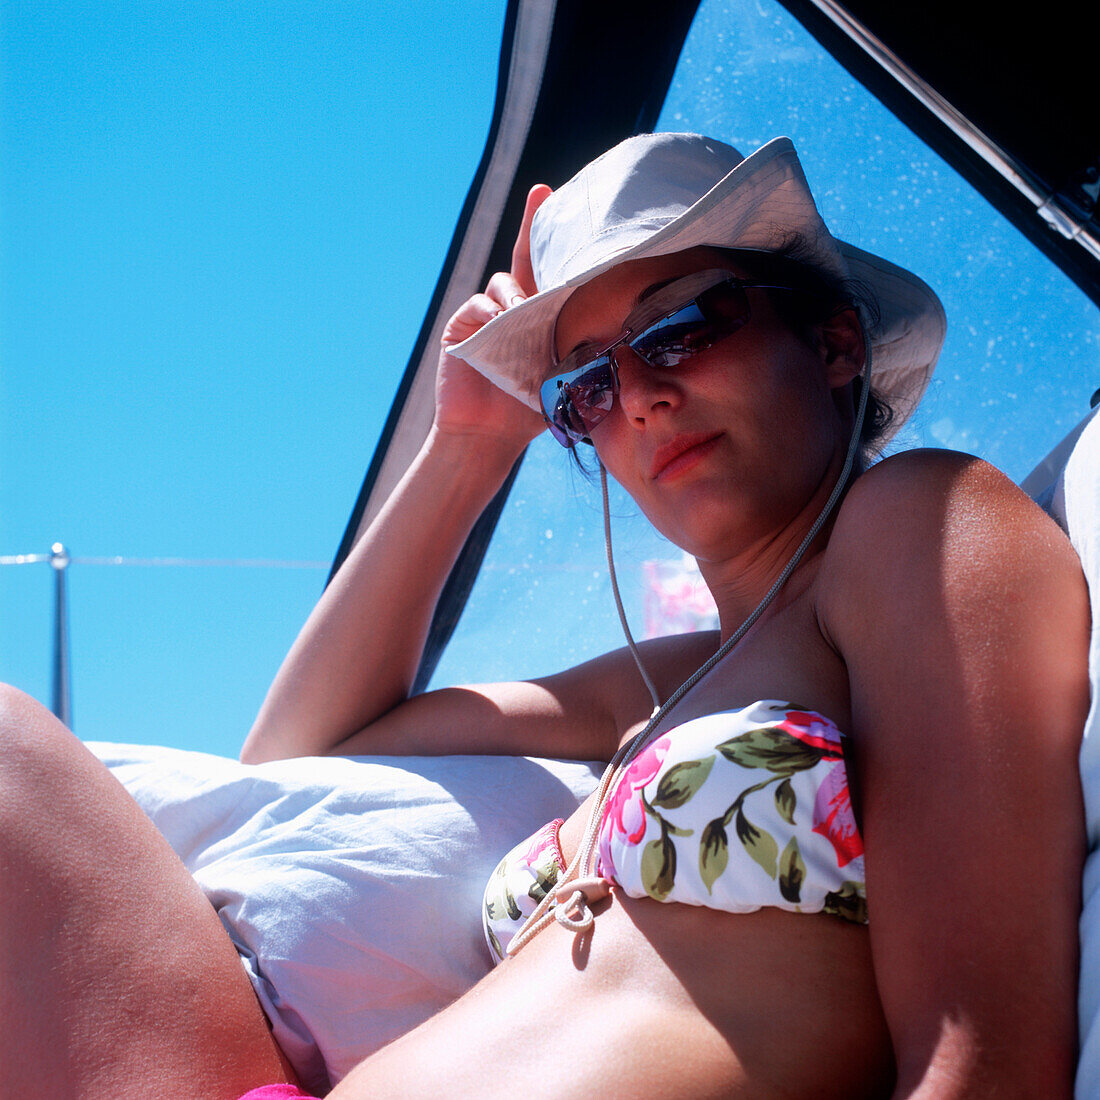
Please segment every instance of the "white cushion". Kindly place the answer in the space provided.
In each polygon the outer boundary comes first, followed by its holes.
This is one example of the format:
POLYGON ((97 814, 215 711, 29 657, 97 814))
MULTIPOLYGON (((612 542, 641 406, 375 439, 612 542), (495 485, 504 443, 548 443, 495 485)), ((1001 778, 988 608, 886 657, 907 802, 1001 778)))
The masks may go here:
POLYGON ((1023 484, 1065 528, 1080 558, 1089 586, 1092 615, 1092 629, 1089 658, 1092 699, 1081 746, 1080 767, 1084 799, 1088 848, 1083 879, 1083 908, 1080 922, 1081 966, 1079 993, 1080 1053, 1075 1094, 1082 1100, 1093 1100, 1100 1095, 1100 416, 1097 409, 1023 484))
POLYGON ((323 1093, 327 1078, 335 1083, 366 1055, 441 1009, 475 983, 491 967, 479 916, 484 885, 502 854, 547 821, 568 814, 596 785, 598 770, 583 763, 500 757, 383 758, 305 758, 248 766, 228 759, 175 749, 99 743, 88 746, 108 765, 166 837, 212 902, 238 948, 279 1042, 308 1088, 323 1093))

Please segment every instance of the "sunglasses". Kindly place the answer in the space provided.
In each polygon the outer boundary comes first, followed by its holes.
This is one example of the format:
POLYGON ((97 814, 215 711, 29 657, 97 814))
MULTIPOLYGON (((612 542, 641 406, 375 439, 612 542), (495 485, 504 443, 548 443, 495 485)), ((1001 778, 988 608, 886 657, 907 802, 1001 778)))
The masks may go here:
POLYGON ((552 435, 566 448, 580 441, 590 442, 589 432, 609 414, 620 388, 616 357, 627 347, 648 366, 659 369, 674 368, 737 332, 751 319, 747 288, 791 290, 795 288, 742 281, 727 270, 714 269, 698 272, 673 282, 650 295, 626 319, 622 335, 601 349, 582 348, 570 353, 557 364, 562 371, 544 382, 539 391, 543 414, 552 435))

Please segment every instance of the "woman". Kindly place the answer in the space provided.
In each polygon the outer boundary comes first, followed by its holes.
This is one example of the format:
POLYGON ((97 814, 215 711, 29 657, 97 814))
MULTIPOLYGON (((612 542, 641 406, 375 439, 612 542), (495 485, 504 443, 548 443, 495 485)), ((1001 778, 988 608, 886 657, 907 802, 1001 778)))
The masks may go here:
MULTIPOLYGON (((776 141, 744 161, 729 147, 689 135, 655 135, 624 142, 555 193, 531 191, 512 266, 456 312, 444 334, 434 427, 418 459, 325 593, 279 673, 241 755, 248 761, 317 753, 513 752, 608 760, 646 724, 654 702, 627 649, 539 681, 408 694, 436 597, 470 527, 544 420, 567 443, 583 438, 659 529, 695 556, 719 609, 722 643, 736 643, 658 719, 585 838, 588 808, 544 834, 512 860, 539 878, 549 851, 552 879, 580 848, 598 845, 590 882, 550 925, 447 1010, 360 1065, 332 1097, 481 1095, 488 1072, 537 1095, 585 1086, 613 1096, 1050 1095, 1068 1092, 1072 1076, 1077 903, 1083 843, 1075 753, 1087 706, 1087 608, 1077 558, 1049 521, 1006 480, 980 461, 946 452, 898 454, 858 476, 851 462, 861 428, 854 389, 872 346, 877 381, 901 418, 918 396, 938 349, 938 306, 918 279, 832 240, 818 218, 790 143, 776 141), (835 282, 852 268, 876 289, 883 321, 868 333, 835 282), (792 235, 812 269, 788 262, 792 235)), ((22 900, 4 932, 29 976, 3 993, 23 1056, 12 1080, 40 1095, 156 1095, 158 1089, 232 1098, 265 1082, 287 1080, 219 928, 139 815, 43 714, 18 698, 10 704, 5 882, 22 900), (132 927, 112 931, 124 879, 93 883, 80 841, 117 833, 118 866, 142 888, 132 927), (28 825, 24 809, 45 791, 60 820, 28 825)), ((717 650, 718 638, 697 635, 642 643, 639 660, 663 703, 717 650)), ((502 949, 520 924, 492 907, 488 927, 502 949)))

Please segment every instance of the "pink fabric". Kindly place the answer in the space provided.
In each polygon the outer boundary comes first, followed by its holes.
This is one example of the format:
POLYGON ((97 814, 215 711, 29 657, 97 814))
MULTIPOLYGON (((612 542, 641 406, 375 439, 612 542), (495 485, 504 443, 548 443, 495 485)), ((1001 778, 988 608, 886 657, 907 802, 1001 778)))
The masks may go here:
POLYGON ((284 1083, 267 1085, 251 1090, 242 1096, 239 1100, 318 1100, 302 1091, 296 1086, 284 1083))

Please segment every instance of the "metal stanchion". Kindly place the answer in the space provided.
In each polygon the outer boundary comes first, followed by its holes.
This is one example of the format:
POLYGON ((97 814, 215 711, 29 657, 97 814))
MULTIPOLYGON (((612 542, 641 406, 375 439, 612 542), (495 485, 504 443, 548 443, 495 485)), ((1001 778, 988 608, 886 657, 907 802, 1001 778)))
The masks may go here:
POLYGON ((67 569, 72 559, 64 545, 59 542, 51 546, 49 562, 54 571, 55 583, 53 683, 52 688, 52 711, 61 722, 71 729, 72 721, 66 581, 67 569))

